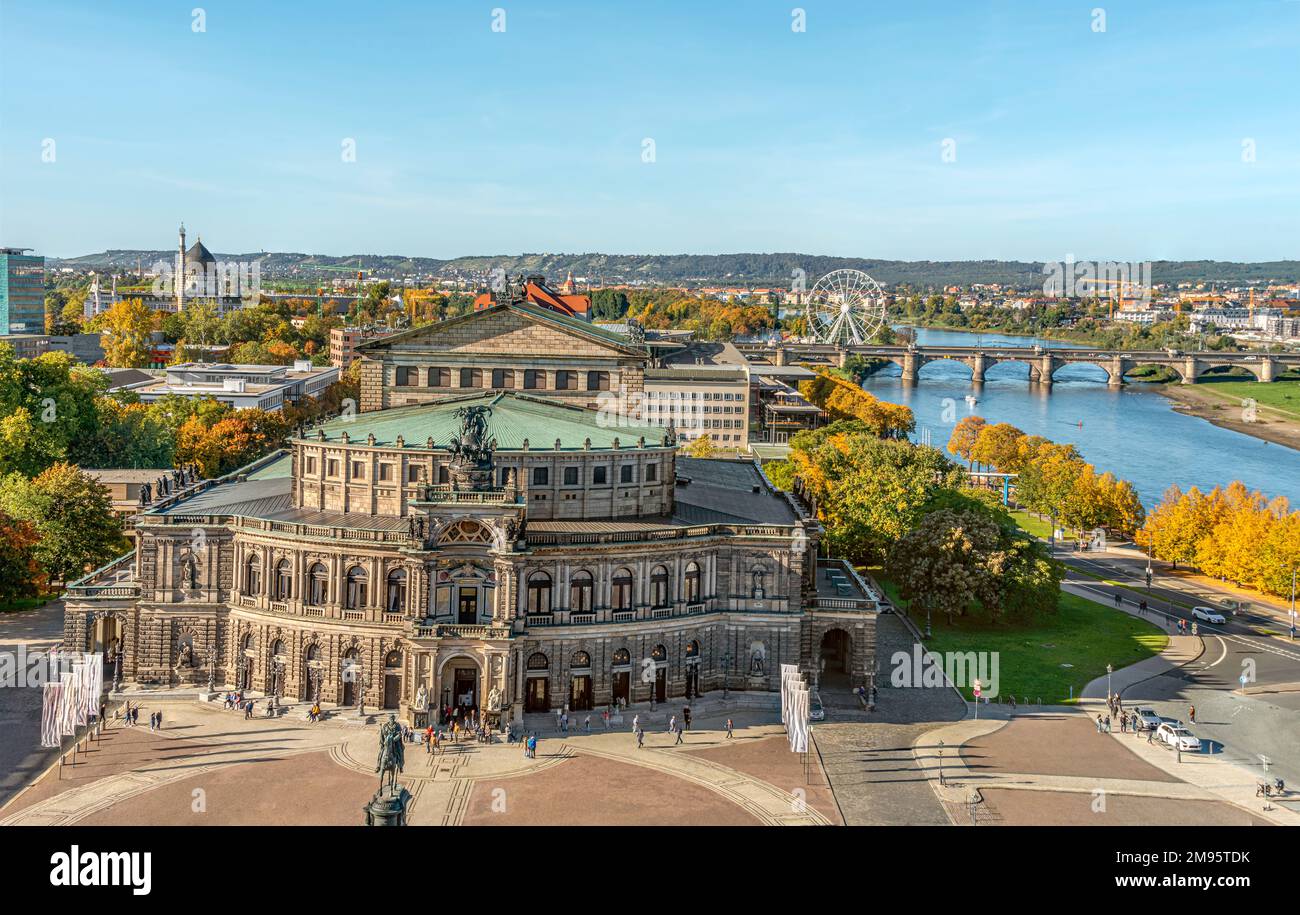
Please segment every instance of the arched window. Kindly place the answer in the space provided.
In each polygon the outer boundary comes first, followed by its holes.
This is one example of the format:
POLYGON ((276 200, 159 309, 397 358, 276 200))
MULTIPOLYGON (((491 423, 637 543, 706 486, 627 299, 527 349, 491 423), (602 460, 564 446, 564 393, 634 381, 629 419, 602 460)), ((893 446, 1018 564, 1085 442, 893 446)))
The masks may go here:
POLYGON ((245 564, 245 582, 244 595, 255 596, 261 593, 261 582, 260 578, 261 564, 260 557, 255 554, 248 557, 245 564))
POLYGON ((752 597, 755 599, 762 599, 765 595, 765 580, 766 572, 761 568, 756 568, 751 572, 752 586, 752 597))
POLYGON ((571 657, 570 664, 571 668, 589 668, 591 665, 590 654, 584 651, 580 650, 573 653, 571 657))
POLYGON ((551 612, 552 582, 550 577, 546 572, 537 571, 530 574, 527 581, 527 612, 531 614, 546 614, 551 612))
POLYGON ((358 610, 364 608, 367 603, 367 574, 361 566, 353 566, 346 574, 345 607, 351 610, 358 610))
POLYGON ((276 566, 275 589, 275 601, 288 601, 292 595, 292 563, 287 559, 281 559, 276 566))
POLYGON ((667 649, 661 644, 653 648, 651 655, 652 660, 657 661, 665 661, 667 658, 667 649))
POLYGON ((530 655, 526 663, 527 670, 546 670, 549 666, 549 662, 547 656, 543 653, 537 652, 530 655))
POLYGON ((320 659, 320 650, 318 644, 312 643, 307 649, 305 656, 305 660, 308 662, 316 661, 320 659))
POLYGON ((632 608, 632 589, 633 579, 631 573, 626 569, 620 569, 615 572, 612 582, 612 605, 615 610, 626 610, 632 608))
POLYGON ((280 639, 276 639, 272 645, 271 654, 272 658, 278 658, 284 656, 286 652, 286 646, 284 640, 280 639))
POLYGON ((318 562, 312 564, 308 571, 307 591, 309 604, 313 606, 323 606, 328 600, 328 574, 324 564, 318 562))
POLYGON ((573 574, 570 580, 570 610, 577 612, 590 612, 592 608, 593 580, 591 574, 582 570, 573 574))
POLYGON ((700 645, 698 641, 693 640, 686 645, 685 656, 688 661, 692 659, 698 659, 700 655, 700 645))
POLYGON ((668 572, 664 566, 658 566, 653 569, 650 580, 651 590, 650 600, 653 607, 668 607, 668 572))
POLYGON ((387 577, 387 584, 385 606, 389 613, 399 613, 404 612, 406 601, 406 587, 407 575, 405 570, 400 568, 390 571, 387 577))
POLYGON ((389 669, 396 668, 400 668, 402 664, 402 653, 398 650, 392 650, 385 656, 385 667, 389 669))
POLYGON ((241 648, 245 651, 249 651, 253 649, 255 645, 255 641, 253 633, 249 632, 244 635, 241 648))
POLYGON ((700 569, 697 563, 691 562, 686 566, 684 583, 685 587, 685 600, 689 603, 697 603, 700 599, 700 569))
POLYGON ((615 651, 613 656, 612 667, 628 667, 631 663, 630 653, 626 647, 615 651))

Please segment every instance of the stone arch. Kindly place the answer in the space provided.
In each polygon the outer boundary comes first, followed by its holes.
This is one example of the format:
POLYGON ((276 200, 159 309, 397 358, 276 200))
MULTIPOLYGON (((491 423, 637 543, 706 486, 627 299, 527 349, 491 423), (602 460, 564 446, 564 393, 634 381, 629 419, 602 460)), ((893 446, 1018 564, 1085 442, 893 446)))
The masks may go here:
POLYGON ((853 667, 853 641, 851 633, 842 627, 834 626, 826 629, 821 633, 818 642, 818 670, 821 677, 836 677, 840 676, 847 677, 851 674, 853 667))

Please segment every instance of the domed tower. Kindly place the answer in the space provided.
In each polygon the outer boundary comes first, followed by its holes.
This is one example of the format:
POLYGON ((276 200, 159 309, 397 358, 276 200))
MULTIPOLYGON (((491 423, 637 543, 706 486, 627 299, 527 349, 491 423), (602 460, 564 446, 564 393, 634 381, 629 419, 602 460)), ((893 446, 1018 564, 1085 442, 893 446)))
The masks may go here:
POLYGON ((571 269, 567 274, 566 279, 561 288, 561 293, 564 295, 571 295, 576 294, 576 285, 571 269))

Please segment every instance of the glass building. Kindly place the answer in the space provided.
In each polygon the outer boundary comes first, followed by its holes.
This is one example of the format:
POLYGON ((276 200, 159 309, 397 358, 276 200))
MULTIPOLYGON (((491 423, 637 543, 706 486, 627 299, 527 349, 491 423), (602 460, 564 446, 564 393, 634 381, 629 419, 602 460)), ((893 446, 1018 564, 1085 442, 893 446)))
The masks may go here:
POLYGON ((0 335, 17 334, 41 334, 45 332, 44 279, 44 256, 24 254, 29 249, 13 248, 0 248, 0 335))

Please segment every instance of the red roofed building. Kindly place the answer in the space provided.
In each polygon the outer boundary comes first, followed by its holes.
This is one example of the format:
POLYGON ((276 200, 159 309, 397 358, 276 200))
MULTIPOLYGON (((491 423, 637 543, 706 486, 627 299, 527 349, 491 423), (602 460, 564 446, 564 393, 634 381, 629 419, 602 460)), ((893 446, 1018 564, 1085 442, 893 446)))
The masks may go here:
POLYGON ((570 274, 564 285, 564 291, 558 291, 547 285, 544 277, 537 275, 525 277, 521 284, 518 280, 507 282, 506 289, 499 293, 481 292, 474 301, 474 310, 482 310, 500 303, 507 304, 522 301, 557 312, 563 315, 584 320, 590 320, 591 299, 589 295, 574 293, 576 287, 570 274))

